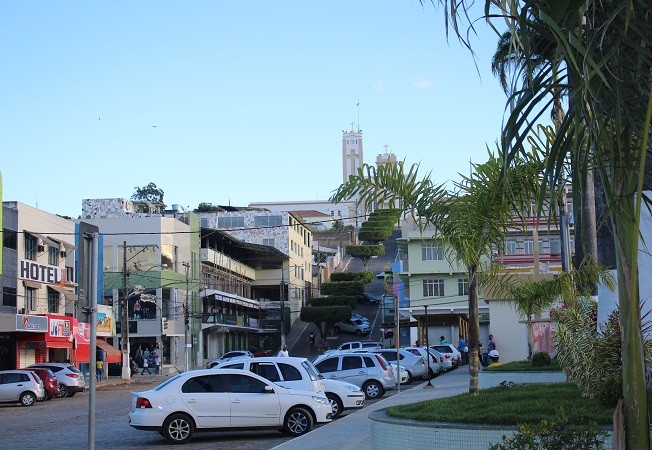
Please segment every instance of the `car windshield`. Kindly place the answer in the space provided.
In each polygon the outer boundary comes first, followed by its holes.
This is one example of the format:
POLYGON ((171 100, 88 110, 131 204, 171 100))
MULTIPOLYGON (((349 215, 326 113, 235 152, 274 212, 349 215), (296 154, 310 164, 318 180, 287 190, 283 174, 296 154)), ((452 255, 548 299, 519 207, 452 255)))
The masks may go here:
POLYGON ((314 381, 325 378, 323 376, 311 362, 307 360, 306 360, 302 362, 302 366, 305 368, 309 375, 311 380, 314 381))

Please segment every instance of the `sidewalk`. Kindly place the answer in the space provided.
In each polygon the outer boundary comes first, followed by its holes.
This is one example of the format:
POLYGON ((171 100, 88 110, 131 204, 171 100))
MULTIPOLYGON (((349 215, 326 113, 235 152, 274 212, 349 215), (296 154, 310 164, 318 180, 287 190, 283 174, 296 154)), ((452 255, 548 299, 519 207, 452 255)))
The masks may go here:
MULTIPOLYGON (((168 377, 168 376, 160 374, 150 374, 140 375, 140 371, 139 373, 131 376, 130 380, 124 380, 119 376, 111 376, 95 383, 96 389, 102 389, 107 387, 130 384, 130 385, 146 387, 151 386, 155 386, 168 377)), ((90 389, 90 383, 89 379, 86 379, 86 389, 90 389)))
POLYGON ((458 369, 430 381, 435 388, 424 388, 426 382, 373 404, 355 412, 350 412, 328 424, 273 448, 281 450, 290 450, 300 448, 304 450, 372 450, 372 422, 368 415, 374 411, 401 404, 414 403, 430 399, 448 397, 468 391, 469 381, 468 370, 458 369))

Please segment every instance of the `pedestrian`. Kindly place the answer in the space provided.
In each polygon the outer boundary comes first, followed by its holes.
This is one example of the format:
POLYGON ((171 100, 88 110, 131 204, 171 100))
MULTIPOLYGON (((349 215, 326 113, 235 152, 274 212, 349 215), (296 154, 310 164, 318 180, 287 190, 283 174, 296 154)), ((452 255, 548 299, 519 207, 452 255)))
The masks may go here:
POLYGON ((99 358, 96 362, 96 378, 98 382, 102 382, 103 372, 104 365, 102 360, 100 359, 99 358))
POLYGON ((440 335, 440 340, 439 344, 448 344, 448 340, 442 335, 441 337, 440 335))
POLYGON ((494 367, 500 365, 499 358, 499 353, 498 351, 494 349, 495 350, 490 351, 488 355, 491 362, 490 361, 489 367, 494 367))
POLYGON ((458 350, 461 354, 462 360, 462 365, 468 364, 468 348, 465 339, 464 339, 462 334, 459 335, 458 346, 458 350))
POLYGON ((148 360, 149 359, 145 358, 143 360, 143 367, 141 373, 141 375, 144 375, 145 370, 147 370, 148 374, 152 374, 151 373, 148 366, 148 360))
POLYGON ((161 360, 159 355, 157 354, 159 353, 155 353, 154 359, 155 373, 158 374, 160 373, 161 360))
POLYGON ((493 335, 491 334, 489 334, 489 340, 487 348, 488 352, 490 352, 493 350, 497 350, 493 335))
POLYGON ((315 341, 315 336, 313 332, 310 332, 309 337, 309 342, 311 349, 314 349, 315 341))
POLYGON ((280 357, 289 357, 289 354, 288 349, 286 345, 284 345, 280 351, 279 351, 277 356, 280 357))
POLYGON ((415 342, 415 347, 420 347, 420 342, 421 341, 417 340, 415 342))

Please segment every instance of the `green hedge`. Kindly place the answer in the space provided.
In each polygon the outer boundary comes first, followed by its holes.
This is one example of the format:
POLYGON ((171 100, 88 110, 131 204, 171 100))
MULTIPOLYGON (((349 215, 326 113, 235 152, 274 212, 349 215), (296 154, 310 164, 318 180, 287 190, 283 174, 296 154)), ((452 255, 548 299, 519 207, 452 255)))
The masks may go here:
POLYGON ((350 319, 351 315, 351 309, 345 306, 325 306, 321 307, 311 306, 301 307, 300 317, 301 321, 317 323, 325 322, 331 324, 344 320, 350 319))
POLYGON ((367 258, 371 258, 373 256, 383 256, 385 253, 385 246, 381 244, 376 245, 350 245, 346 247, 346 252, 348 256, 354 257, 358 257, 363 259, 367 258))
POLYGON ((360 241, 371 242, 378 243, 387 240, 391 235, 391 230, 380 228, 369 228, 365 230, 361 229, 358 233, 358 237, 360 241))
POLYGON ((348 295, 351 296, 359 296, 363 294, 364 290, 364 283, 360 281, 343 281, 341 282, 325 282, 321 284, 320 290, 323 295, 336 296, 348 295))
POLYGON ((309 305, 317 307, 328 306, 346 306, 352 309, 357 308, 357 297, 348 295, 337 295, 335 296, 314 298, 310 300, 309 305))
POLYGON ((336 272, 331 274, 330 279, 331 282, 350 281, 361 281, 366 284, 373 281, 374 273, 367 271, 361 272, 336 272))

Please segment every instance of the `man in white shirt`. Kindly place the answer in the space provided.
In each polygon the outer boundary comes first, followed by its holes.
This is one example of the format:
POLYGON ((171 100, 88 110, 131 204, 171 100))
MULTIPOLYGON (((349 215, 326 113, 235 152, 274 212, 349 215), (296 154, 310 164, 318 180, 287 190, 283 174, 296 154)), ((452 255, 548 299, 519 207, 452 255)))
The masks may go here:
POLYGON ((284 345, 280 351, 279 351, 277 356, 280 357, 289 357, 289 353, 287 348, 288 347, 284 345))

